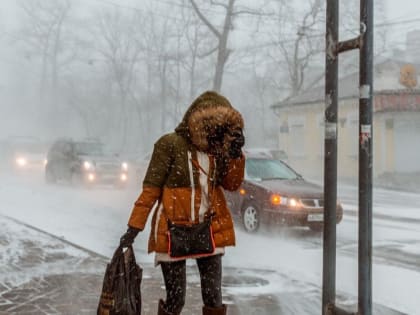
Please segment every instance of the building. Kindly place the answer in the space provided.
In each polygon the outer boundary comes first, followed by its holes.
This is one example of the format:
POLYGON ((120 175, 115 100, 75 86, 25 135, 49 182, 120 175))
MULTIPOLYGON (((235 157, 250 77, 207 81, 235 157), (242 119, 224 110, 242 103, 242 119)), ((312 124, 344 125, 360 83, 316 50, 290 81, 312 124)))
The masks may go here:
MULTIPOLYGON (((374 164, 373 169, 374 177, 389 174, 397 174, 420 173, 420 91, 418 87, 420 66, 393 60, 387 60, 375 66, 374 71, 373 157, 374 164)), ((298 96, 273 105, 272 108, 280 120, 279 142, 288 155, 290 164, 307 177, 316 178, 322 178, 324 161, 324 130, 325 96, 324 87, 318 87, 302 93, 298 96)), ((354 179, 358 178, 359 109, 359 76, 357 72, 339 80, 338 129, 338 178, 354 179)))

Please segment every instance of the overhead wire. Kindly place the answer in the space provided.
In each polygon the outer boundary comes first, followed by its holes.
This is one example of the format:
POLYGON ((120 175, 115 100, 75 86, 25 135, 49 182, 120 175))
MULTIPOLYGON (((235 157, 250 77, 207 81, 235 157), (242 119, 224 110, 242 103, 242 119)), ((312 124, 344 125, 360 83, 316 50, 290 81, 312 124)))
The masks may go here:
MULTIPOLYGON (((142 12, 163 18, 181 22, 184 22, 184 20, 180 18, 176 17, 172 15, 168 15, 151 11, 151 9, 147 9, 121 4, 111 0, 90 0, 90 1, 124 9, 137 11, 142 12)), ((296 41, 296 37, 291 34, 286 34, 286 36, 290 36, 290 38, 287 37, 277 41, 270 41, 265 43, 250 45, 243 47, 236 48, 236 50, 243 51, 248 50, 254 50, 277 46, 277 45, 282 44, 294 43, 296 41)), ((400 20, 401 17, 395 19, 380 23, 375 24, 375 27, 380 28, 388 26, 399 27, 403 27, 404 29, 408 25, 416 22, 420 22, 420 18, 408 19, 404 20, 400 20)), ((252 31, 249 29, 244 29, 236 27, 233 29, 241 31, 246 32, 253 35, 262 34, 266 34, 273 35, 273 32, 256 31, 258 30, 252 31)), ((155 2, 162 3, 168 5, 172 5, 185 8, 192 8, 192 7, 166 0, 154 0, 155 2)), ((311 39, 315 39, 324 37, 326 35, 323 33, 318 33, 305 36, 306 38, 311 39)), ((218 11, 207 9, 203 9, 203 11, 212 12, 217 14, 221 13, 218 11)))
MULTIPOLYGON (((140 8, 132 6, 125 5, 117 3, 111 0, 89 0, 104 4, 113 6, 129 10, 134 10, 136 11, 145 12, 149 14, 167 19, 170 19, 175 21, 184 22, 184 20, 171 15, 166 15, 159 13, 154 12, 140 8)), ((379 28, 390 26, 394 26, 414 23, 416 22, 420 22, 420 18, 413 18, 415 19, 401 20, 392 20, 375 24, 374 27, 379 28)), ((253 34, 257 33, 262 34, 272 34, 271 32, 267 32, 258 30, 253 30, 240 27, 235 27, 234 29, 244 32, 248 32, 253 34)), ((188 6, 181 4, 176 3, 166 0, 154 0, 155 2, 167 4, 185 8, 193 8, 188 6)), ((221 14, 221 12, 205 8, 203 11, 212 12, 216 14, 221 14)), ((324 35, 315 35, 314 38, 320 37, 324 35)))
MULTIPOLYGON (((185 22, 185 20, 171 15, 166 15, 159 13, 153 12, 150 10, 146 10, 141 8, 125 5, 120 4, 113 1, 107 0, 91 0, 89 1, 93 1, 112 6, 117 7, 124 9, 137 11, 140 12, 144 12, 150 15, 151 15, 167 19, 180 22, 185 22)), ((240 30, 240 31, 252 33, 257 32, 250 29, 247 29, 235 27, 235 30, 240 30)), ((163 2, 158 0, 154 0, 157 2, 169 4, 170 2, 165 1, 163 2)), ((180 7, 188 8, 187 6, 174 4, 173 5, 180 7)), ((211 11, 205 9, 202 11, 211 11)), ((217 11, 218 15, 222 13, 217 11)))

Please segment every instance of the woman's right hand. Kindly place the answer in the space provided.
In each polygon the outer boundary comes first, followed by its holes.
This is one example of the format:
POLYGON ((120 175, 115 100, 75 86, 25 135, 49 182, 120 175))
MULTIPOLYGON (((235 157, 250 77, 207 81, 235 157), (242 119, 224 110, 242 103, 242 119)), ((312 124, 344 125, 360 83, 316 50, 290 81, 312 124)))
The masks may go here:
POLYGON ((126 232, 121 236, 120 241, 120 246, 123 247, 128 247, 132 245, 136 236, 142 230, 135 228, 129 226, 126 232))

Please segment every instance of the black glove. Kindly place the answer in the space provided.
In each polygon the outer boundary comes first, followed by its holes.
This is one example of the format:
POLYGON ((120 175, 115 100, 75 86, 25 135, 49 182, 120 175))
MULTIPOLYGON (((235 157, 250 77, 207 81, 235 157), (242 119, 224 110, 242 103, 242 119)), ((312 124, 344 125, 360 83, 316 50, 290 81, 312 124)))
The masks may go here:
POLYGON ((229 157, 233 159, 239 158, 241 156, 242 150, 241 150, 245 143, 245 139, 242 130, 236 130, 231 136, 233 137, 233 141, 232 139, 229 150, 229 157))
POLYGON ((136 236, 141 230, 136 228, 130 227, 128 227, 128 228, 124 235, 121 236, 120 241, 120 246, 124 247, 128 247, 132 245, 136 236))
POLYGON ((209 146, 210 147, 214 148, 215 147, 222 147, 223 145, 224 138, 226 131, 227 133, 227 128, 224 126, 217 125, 214 130, 211 131, 207 137, 207 139, 209 146))

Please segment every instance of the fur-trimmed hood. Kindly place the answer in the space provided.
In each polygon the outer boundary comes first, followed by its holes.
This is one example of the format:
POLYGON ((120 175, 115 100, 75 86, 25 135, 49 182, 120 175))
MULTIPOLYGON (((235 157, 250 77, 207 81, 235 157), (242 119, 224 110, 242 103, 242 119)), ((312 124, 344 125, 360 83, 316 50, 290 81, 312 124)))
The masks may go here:
POLYGON ((215 132, 218 127, 225 127, 231 130, 243 129, 244 125, 243 119, 240 113, 234 109, 228 100, 223 96, 213 91, 206 91, 197 98, 195 99, 186 112, 181 122, 175 130, 175 132, 186 138, 199 150, 205 152, 209 152, 209 145, 207 140, 210 135, 215 132))

